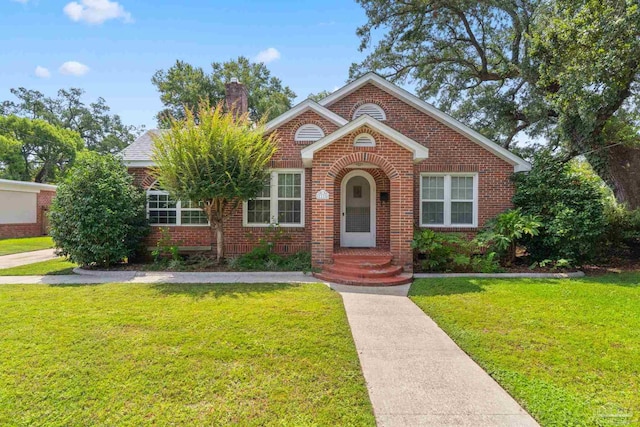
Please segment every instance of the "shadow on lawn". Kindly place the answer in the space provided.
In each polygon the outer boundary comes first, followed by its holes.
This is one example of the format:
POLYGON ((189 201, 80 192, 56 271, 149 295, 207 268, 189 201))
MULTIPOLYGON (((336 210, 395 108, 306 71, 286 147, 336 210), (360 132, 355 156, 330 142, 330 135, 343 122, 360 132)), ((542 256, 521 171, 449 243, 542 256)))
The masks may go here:
POLYGON ((165 295, 181 295, 190 296, 197 299, 203 298, 209 296, 216 298, 223 297, 239 298, 241 296, 256 296, 267 293, 275 292, 300 287, 302 284, 290 283, 283 283, 273 284, 269 283, 251 284, 240 283, 220 284, 199 284, 155 284, 151 288, 165 295))
POLYGON ((479 293, 485 291, 483 287, 477 283, 477 280, 469 279, 451 278, 453 279, 421 279, 415 280, 409 292, 409 296, 441 296, 461 294, 472 293, 479 293))

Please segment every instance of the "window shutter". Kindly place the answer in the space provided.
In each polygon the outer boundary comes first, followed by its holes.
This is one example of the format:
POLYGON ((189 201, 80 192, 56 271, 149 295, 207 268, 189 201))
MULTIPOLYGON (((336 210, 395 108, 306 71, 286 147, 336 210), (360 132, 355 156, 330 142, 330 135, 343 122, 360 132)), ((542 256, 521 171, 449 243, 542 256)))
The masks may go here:
POLYGON ((317 141, 325 136, 323 130, 319 126, 312 124, 306 124, 297 129, 295 136, 295 141, 305 142, 312 141, 317 141))

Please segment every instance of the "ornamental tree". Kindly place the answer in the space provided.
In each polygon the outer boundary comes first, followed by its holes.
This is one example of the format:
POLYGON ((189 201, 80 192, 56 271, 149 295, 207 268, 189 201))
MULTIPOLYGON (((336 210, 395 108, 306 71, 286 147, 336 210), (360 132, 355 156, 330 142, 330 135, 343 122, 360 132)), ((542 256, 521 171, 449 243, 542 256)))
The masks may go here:
POLYGON ((175 200, 188 200, 201 207, 207 216, 211 227, 216 232, 217 262, 221 262, 224 256, 224 224, 242 202, 254 197, 263 187, 269 175, 268 165, 277 148, 274 134, 264 137, 264 119, 256 123, 251 121, 248 114, 235 115, 224 111, 221 103, 213 109, 207 101, 201 101, 196 112, 187 108, 184 118, 169 118, 169 129, 154 137, 155 143, 152 156, 155 166, 152 171, 162 188, 169 192, 175 200))

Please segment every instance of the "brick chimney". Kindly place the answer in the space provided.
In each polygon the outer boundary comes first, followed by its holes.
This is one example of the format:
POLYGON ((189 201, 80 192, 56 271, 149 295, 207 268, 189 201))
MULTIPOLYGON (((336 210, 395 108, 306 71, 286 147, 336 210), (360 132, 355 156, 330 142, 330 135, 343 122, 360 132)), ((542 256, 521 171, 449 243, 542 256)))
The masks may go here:
POLYGON ((246 87, 238 81, 237 77, 232 77, 229 83, 225 83, 225 104, 227 111, 232 111, 235 116, 246 113, 248 110, 248 96, 246 87))

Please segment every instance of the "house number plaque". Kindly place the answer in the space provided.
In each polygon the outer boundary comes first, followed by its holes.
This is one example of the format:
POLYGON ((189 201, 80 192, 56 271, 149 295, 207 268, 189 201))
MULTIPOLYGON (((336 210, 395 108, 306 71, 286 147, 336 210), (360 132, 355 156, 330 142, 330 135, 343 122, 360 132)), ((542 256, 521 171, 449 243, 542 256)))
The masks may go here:
POLYGON ((319 200, 329 200, 329 192, 323 189, 321 190, 319 190, 316 194, 316 199, 319 200))

